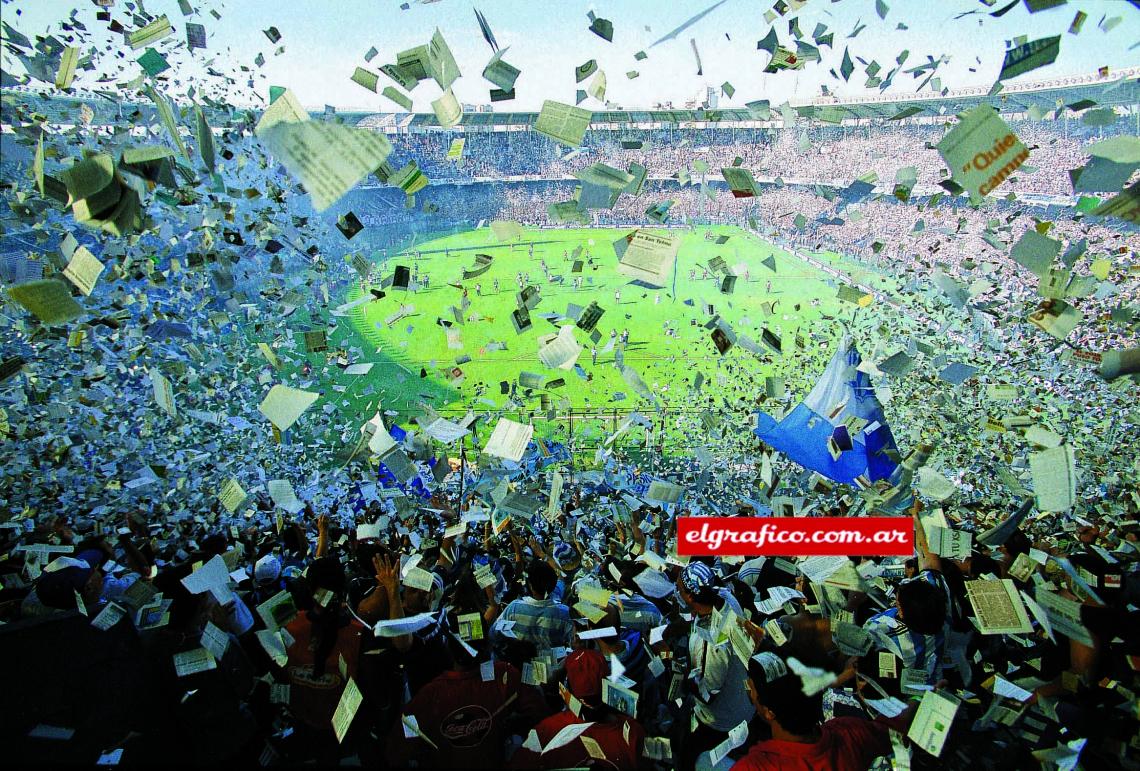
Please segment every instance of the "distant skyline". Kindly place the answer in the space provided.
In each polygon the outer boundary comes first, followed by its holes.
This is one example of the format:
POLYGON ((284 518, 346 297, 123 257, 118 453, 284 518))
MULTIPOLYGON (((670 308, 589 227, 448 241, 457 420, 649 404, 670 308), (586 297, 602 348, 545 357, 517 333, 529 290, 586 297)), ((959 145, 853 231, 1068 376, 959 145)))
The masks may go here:
MULTIPOLYGON (((1032 39, 1061 35, 1057 61, 1009 81, 1009 85, 1096 73, 1104 65, 1112 70, 1140 65, 1140 11, 1130 0, 1071 2, 1032 15, 1021 1, 998 19, 988 15, 1010 4, 999 0, 991 6, 977 0, 885 0, 886 19, 879 19, 875 0, 814 0, 768 25, 762 15, 775 1, 736 0, 668 3, 651 0, 540 3, 515 0, 412 2, 405 12, 397 0, 325 0, 191 2, 196 14, 184 18, 177 0, 143 0, 147 13, 167 15, 176 32, 155 47, 170 59, 165 91, 180 97, 194 84, 197 92, 224 97, 241 106, 267 103, 269 85, 290 87, 305 106, 402 113, 399 105, 351 81, 357 65, 376 73, 381 64, 395 62, 397 52, 427 43, 438 27, 454 54, 462 75, 453 85, 457 98, 466 105, 487 105, 492 84, 480 77, 493 52, 483 38, 473 8, 483 12, 507 62, 520 69, 515 100, 493 104, 495 112, 537 111, 546 99, 575 104, 575 91, 591 82, 575 83, 574 68, 591 58, 607 76, 606 100, 615 108, 646 109, 670 101, 676 109, 703 101, 708 87, 716 89, 720 107, 738 107, 760 98, 774 104, 817 97, 824 86, 841 99, 880 94, 879 88, 865 88, 865 62, 877 61, 885 78, 904 49, 910 50, 902 71, 944 57, 936 76, 944 88, 991 87, 998 76, 1008 41, 1022 35, 1032 39), (787 21, 794 16, 807 43, 820 23, 835 35, 832 47, 820 46, 821 62, 809 62, 803 70, 763 74, 770 55, 755 46, 773 27, 782 46, 796 48, 787 21), (206 26, 208 49, 189 53, 184 46, 186 20, 206 26), (613 22, 613 43, 589 30, 589 11, 613 22), (848 82, 832 77, 830 70, 838 71, 846 48, 855 67, 848 82), (670 39, 651 45, 707 9, 708 13, 670 39), (206 73, 207 65, 236 81, 221 92, 221 79, 206 73), (1088 14, 1078 35, 1068 31, 1078 10, 1088 14), (276 26, 282 38, 274 45, 262 30, 276 26), (363 59, 371 46, 379 51, 370 64, 363 59), (731 98, 720 89, 727 81, 735 91, 731 98), (698 76, 694 40, 703 69, 698 76)), ((94 44, 100 53, 95 73, 77 72, 76 87, 110 89, 139 75, 138 55, 94 17, 99 7, 73 0, 10 0, 2 4, 4 21, 30 38, 50 32, 62 39, 59 24, 75 10, 91 36, 81 49, 94 44)), ((429 79, 410 92, 415 112, 428 112, 442 91, 429 79)), ((922 80, 900 71, 885 94, 910 97, 922 80)), ((111 15, 126 28, 134 29, 128 2, 117 0, 111 15)), ((5 51, 4 70, 20 75, 24 67, 5 51)), ((594 110, 607 109, 605 103, 588 97, 581 106, 594 110)), ((33 81, 33 88, 51 90, 52 84, 33 81)), ((379 87, 396 84, 381 73, 379 87)))

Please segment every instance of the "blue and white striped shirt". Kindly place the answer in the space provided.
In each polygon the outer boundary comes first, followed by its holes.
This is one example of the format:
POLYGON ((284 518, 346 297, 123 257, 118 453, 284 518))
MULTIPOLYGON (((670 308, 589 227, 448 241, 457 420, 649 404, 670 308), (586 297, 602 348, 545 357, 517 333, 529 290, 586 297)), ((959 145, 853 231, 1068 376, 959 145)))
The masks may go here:
POLYGON ((574 629, 567 606, 551 599, 539 600, 529 597, 523 597, 510 602, 492 627, 492 635, 498 636, 503 634, 502 627, 508 622, 515 622, 510 634, 519 639, 531 642, 541 649, 569 645, 574 629))
POLYGON ((951 616, 953 599, 948 586, 941 574, 930 570, 923 570, 915 580, 923 580, 941 589, 945 595, 947 612, 943 627, 937 634, 926 635, 912 631, 898 616, 899 610, 896 606, 871 617, 862 627, 874 638, 876 648, 893 654, 902 660, 905 667, 925 671, 927 675, 927 684, 933 684, 942 678, 943 654, 951 616))
POLYGON ((662 623, 663 616, 659 608, 649 600, 638 594, 632 594, 631 596, 615 595, 610 599, 609 605, 615 607, 620 603, 620 622, 623 630, 630 629, 642 632, 646 632, 662 623))

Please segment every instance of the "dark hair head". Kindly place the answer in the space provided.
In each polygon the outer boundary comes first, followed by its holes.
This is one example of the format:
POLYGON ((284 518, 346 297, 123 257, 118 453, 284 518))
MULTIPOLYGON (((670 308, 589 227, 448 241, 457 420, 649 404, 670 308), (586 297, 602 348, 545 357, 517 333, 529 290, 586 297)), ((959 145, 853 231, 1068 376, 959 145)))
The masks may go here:
POLYGON ((181 579, 189 575, 193 569, 190 563, 173 564, 165 569, 159 571, 152 583, 153 588, 172 601, 168 628, 172 630, 180 630, 188 628, 199 613, 199 606, 205 595, 194 595, 187 590, 181 579))
POLYGON ((75 594, 84 594, 85 588, 93 572, 91 568, 73 567, 68 567, 54 572, 43 572, 36 585, 36 593, 42 603, 47 606, 58 609, 67 610, 76 608, 75 594))
POLYGON ((306 575, 309 584, 313 591, 323 589, 332 592, 338 596, 343 596, 346 589, 346 578, 343 566, 336 557, 323 557, 314 561, 309 567, 306 575))
POLYGON ((441 552, 441 545, 433 545, 425 548, 421 548, 420 552, 423 556, 421 563, 427 565, 434 565, 437 561, 441 552))
POLYGON ((974 552, 971 556, 969 574, 972 579, 988 573, 997 575, 999 572, 999 567, 997 562, 990 556, 982 554, 978 552, 974 552))
POLYGON ((358 542, 356 546, 355 553, 357 569, 366 575, 371 575, 374 569, 372 562, 373 558, 378 555, 383 557, 388 555, 388 550, 380 543, 368 541, 369 542, 358 542))
POLYGON ((204 538, 201 542, 201 550, 207 554, 212 555, 219 555, 225 552, 228 547, 228 540, 225 534, 221 533, 212 533, 204 538))
POLYGON ((544 560, 534 559, 529 564, 526 571, 527 582, 532 592, 539 597, 548 597, 557 585, 557 577, 553 569, 544 560))
POLYGON ((1015 530, 1007 539, 1003 545, 1007 553, 1012 557, 1016 558, 1019 554, 1028 553, 1032 545, 1029 539, 1024 533, 1019 530, 1015 530))
POLYGON ((483 612, 485 604, 485 596, 478 584, 468 563, 452 580, 447 583, 448 590, 445 594, 444 603, 461 613, 483 612))
POLYGON ((295 554, 306 554, 308 551, 308 545, 302 542, 301 537, 296 527, 291 526, 287 526, 282 529, 281 536, 281 542, 284 548, 288 553, 295 554))
POLYGON ((757 702, 773 712, 776 720, 784 730, 796 735, 810 734, 820 722, 822 715, 822 692, 808 697, 803 692, 801 679, 790 671, 769 683, 763 665, 754 658, 749 660, 748 675, 756 691, 757 702))
POLYGON ((695 593, 690 593, 694 601, 703 606, 715 606, 720 595, 717 589, 712 586, 704 586, 695 593))
POLYGON ((919 577, 901 582, 897 590, 898 600, 904 622, 909 629, 920 634, 929 635, 937 634, 944 625, 947 611, 945 594, 940 588, 919 577))

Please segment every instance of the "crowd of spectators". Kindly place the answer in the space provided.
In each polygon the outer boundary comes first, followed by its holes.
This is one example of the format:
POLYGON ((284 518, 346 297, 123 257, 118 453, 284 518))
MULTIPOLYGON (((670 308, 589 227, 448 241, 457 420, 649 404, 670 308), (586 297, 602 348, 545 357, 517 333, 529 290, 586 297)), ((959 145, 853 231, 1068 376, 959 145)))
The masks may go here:
MULTIPOLYGON (((911 125, 827 126, 806 123, 783 128, 659 129, 594 130, 588 133, 582 147, 573 151, 532 130, 456 133, 442 131, 403 134, 396 138, 397 158, 415 160, 429 177, 437 181, 493 180, 516 176, 537 179, 562 179, 598 161, 623 169, 635 163, 646 167, 650 177, 670 177, 703 161, 713 178, 738 159, 759 179, 776 179, 841 186, 871 174, 884 183, 892 183, 899 168, 914 167, 918 187, 931 188, 948 177, 944 162, 935 147, 950 127, 944 122, 911 125), (466 138, 462 161, 446 160, 451 141, 458 136, 466 138)), ((1010 126, 1031 152, 1030 164, 1009 188, 1020 194, 1067 196, 1073 192, 1066 171, 1082 167, 1089 158, 1081 149, 1089 142, 1129 132, 1124 117, 1109 127, 1089 128, 1074 118, 1052 121, 1010 120, 1010 126)))
MULTIPOLYGON (((1136 534, 1086 526, 1069 545, 1038 524, 1016 529, 1000 543, 949 560, 928 547, 920 525, 917 558, 903 561, 855 558, 856 587, 833 573, 841 562, 794 563, 778 559, 678 559, 671 550, 677 513, 630 497, 642 473, 614 462, 604 473, 577 477, 553 516, 503 530, 479 519, 481 496, 465 497, 463 518, 451 484, 427 502, 398 497, 364 502, 361 480, 323 515, 310 508, 276 526, 221 530, 205 521, 184 523, 176 537, 156 540, 143 512, 128 514, 115 534, 63 514, 40 520, 27 532, 3 531, 26 549, 4 567, 7 619, 21 616, 22 639, 55 637, 50 652, 61 671, 27 696, 20 731, 45 734, 51 724, 66 723, 84 746, 193 763, 334 764, 348 756, 365 766, 562 768, 604 761, 612 768, 864 768, 893 753, 891 732, 907 733, 922 694, 931 689, 969 695, 942 731, 950 739, 939 760, 914 749, 916 767, 1024 768, 1062 736, 1082 736, 1085 765, 1115 765, 1135 726, 1105 679, 1128 682, 1136 637, 1135 584, 1116 585, 1106 549, 1119 552, 1136 534), (965 587, 990 574, 1039 595, 1060 588, 1079 615, 1071 629, 1025 640, 977 634, 965 587), (131 692, 86 697, 102 676, 90 669, 94 652, 131 692), (194 577, 215 567, 221 581, 202 591, 194 577), (344 717, 346 689, 360 699, 344 717), (1022 564, 1039 550, 1050 562, 1022 564), (19 561, 35 580, 23 584, 19 561), (37 544, 50 558, 33 562, 37 544), (1073 580, 1057 566, 1076 566, 1073 580)), ((273 521, 271 500, 259 496, 254 521, 273 521)), ((32 666, 16 683, 46 675, 32 666)))

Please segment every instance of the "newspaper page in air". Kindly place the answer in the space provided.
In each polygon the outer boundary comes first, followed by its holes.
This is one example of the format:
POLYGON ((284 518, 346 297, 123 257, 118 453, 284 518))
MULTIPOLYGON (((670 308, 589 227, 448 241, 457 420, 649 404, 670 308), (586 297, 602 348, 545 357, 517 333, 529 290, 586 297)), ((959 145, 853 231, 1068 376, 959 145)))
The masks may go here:
POLYGON ((1061 446, 1030 454, 1029 461, 1038 508, 1045 512, 1066 512, 1073 504, 1075 499, 1076 481, 1075 457, 1073 448, 1067 444, 1061 446))
POLYGON ((63 275, 71 281, 84 296, 89 296, 105 267, 85 246, 79 246, 73 253, 67 266, 63 271, 63 275))
POLYGON ((550 100, 545 100, 535 126, 535 130, 550 137, 563 144, 573 147, 580 146, 593 114, 590 111, 550 100))
POLYGON ((161 373, 152 370, 150 374, 155 400, 161 410, 174 418, 177 414, 173 390, 170 382, 161 373))
POLYGON ((534 432, 534 426, 515 422, 505 418, 501 418, 492 433, 483 450, 486 454, 516 462, 521 460, 534 432))
POLYGON ((1029 151, 1014 134, 1012 130, 991 106, 982 104, 965 114, 936 146, 948 166, 954 180, 974 196, 985 196, 999 186, 1029 158, 1029 151))
POLYGON ((908 732, 908 737, 924 750, 936 757, 940 756, 960 704, 957 700, 952 697, 933 691, 928 691, 923 694, 922 700, 908 732))
POLYGON ((1094 643, 1088 630, 1081 622, 1080 602, 1063 597, 1059 594, 1038 588, 1035 594, 1035 599, 1040 608, 1044 611, 1054 632, 1064 635, 1075 641, 1091 647, 1094 643))
POLYGON ((668 284, 680 246, 680 238, 672 235, 658 235, 639 229, 633 235, 617 266, 619 273, 658 287, 663 287, 668 284))
POLYGON ((575 339, 573 326, 567 325, 560 328, 559 333, 540 345, 538 353, 538 358, 546 367, 565 370, 572 369, 583 349, 575 339))
POLYGON ((319 394, 275 384, 257 409, 281 431, 285 431, 293 425, 305 410, 319 398, 319 394))
POLYGON ((322 121, 312 121, 290 92, 286 91, 266 111, 255 130, 256 134, 272 153, 304 186, 311 196, 314 208, 319 212, 326 210, 363 179, 378 168, 392 151, 392 146, 383 134, 322 121))
POLYGON ((966 582, 967 595, 972 606, 982 634, 1016 634, 1031 633, 1032 627, 1026 610, 1012 579, 998 579, 996 580, 976 580, 966 582))

